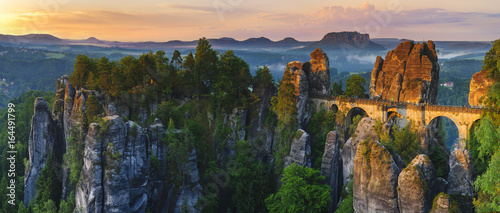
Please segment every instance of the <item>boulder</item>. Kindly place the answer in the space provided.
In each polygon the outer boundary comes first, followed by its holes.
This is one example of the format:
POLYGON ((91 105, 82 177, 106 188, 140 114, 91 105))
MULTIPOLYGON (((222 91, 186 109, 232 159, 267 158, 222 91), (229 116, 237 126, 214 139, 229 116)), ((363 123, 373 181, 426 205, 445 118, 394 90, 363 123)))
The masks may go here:
POLYGON ((464 212, 464 209, 461 209, 459 204, 455 201, 452 200, 448 194, 443 193, 439 193, 434 199, 432 207, 432 209, 428 212, 433 213, 441 213, 460 212, 464 212))
POLYGON ((343 185, 346 185, 349 180, 352 179, 352 176, 354 168, 354 161, 359 143, 366 140, 370 140, 379 141, 379 136, 375 128, 375 120, 369 117, 365 117, 359 122, 354 134, 347 140, 343 147, 341 151, 341 156, 343 164, 342 163, 343 181, 343 185))
POLYGON ((439 66, 437 56, 435 49, 435 44, 431 41, 416 44, 412 41, 405 41, 398 45, 395 49, 388 52, 384 60, 380 59, 376 60, 372 74, 372 78, 370 84, 370 93, 372 97, 379 97, 386 100, 403 102, 422 103, 427 103, 436 104, 439 79, 439 66))
POLYGON ((300 128, 295 134, 291 146, 290 154, 287 158, 287 163, 286 161, 285 167, 287 167, 292 164, 295 163, 300 166, 307 167, 311 167, 311 161, 310 156, 311 152, 310 141, 310 135, 300 128))
POLYGON ((379 143, 372 140, 365 140, 358 145, 356 155, 354 160, 353 187, 353 207, 355 212, 364 212, 368 213, 375 212, 398 212, 398 199, 397 192, 398 176, 401 171, 392 158, 392 157, 385 147, 379 143))
POLYGON ((398 183, 398 203, 400 212, 428 212, 432 206, 433 196, 432 190, 436 177, 436 172, 428 156, 422 154, 415 157, 407 167, 403 169, 399 176, 398 183))
POLYGON ((470 84, 469 101, 469 105, 474 106, 483 105, 479 103, 479 102, 482 97, 485 97, 490 86, 492 86, 494 82, 493 79, 487 77, 489 71, 485 70, 481 70, 480 72, 473 74, 470 84))
POLYGON ((451 154, 449 160, 450 171, 448 177, 448 194, 458 194, 467 196, 472 197, 474 196, 474 186, 475 176, 472 161, 471 155, 469 151, 464 149, 455 149, 451 154))
POLYGON ((328 185, 332 188, 331 195, 333 204, 330 211, 333 211, 340 198, 339 195, 342 187, 341 168, 341 162, 339 146, 339 139, 338 141, 339 136, 336 131, 330 131, 327 136, 325 144, 325 148, 322 160, 321 169, 321 174, 325 176, 325 179, 328 185))

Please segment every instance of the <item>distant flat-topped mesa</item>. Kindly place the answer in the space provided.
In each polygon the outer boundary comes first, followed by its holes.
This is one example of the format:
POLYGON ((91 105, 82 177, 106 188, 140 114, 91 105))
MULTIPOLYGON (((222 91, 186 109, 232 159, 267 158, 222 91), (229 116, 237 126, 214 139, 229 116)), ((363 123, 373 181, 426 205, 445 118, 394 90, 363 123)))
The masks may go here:
POLYGON ((371 41, 370 40, 369 34, 361 34, 357 32, 332 32, 327 34, 319 41, 315 42, 307 47, 306 48, 312 49, 320 47, 326 50, 334 49, 355 50, 361 49, 366 50, 384 50, 384 47, 371 41))
POLYGON ((291 69, 293 74, 297 70, 302 70, 307 77, 309 94, 319 96, 328 96, 331 94, 330 89, 330 81, 329 60, 327 55, 321 48, 317 48, 310 54, 311 60, 308 62, 303 63, 298 61, 289 62, 287 67, 291 69))
POLYGON ((470 106, 476 106, 481 105, 483 104, 479 103, 480 99, 484 96, 485 97, 490 86, 492 86, 494 82, 493 79, 487 77, 488 72, 487 70, 483 70, 473 75, 470 83, 469 102, 470 106))
POLYGON ((371 75, 370 92, 372 98, 379 98, 391 101, 400 102, 437 104, 437 100, 439 76, 439 65, 434 42, 430 41, 426 43, 415 43, 412 41, 406 41, 399 44, 395 49, 388 52, 384 60, 378 55, 371 75))

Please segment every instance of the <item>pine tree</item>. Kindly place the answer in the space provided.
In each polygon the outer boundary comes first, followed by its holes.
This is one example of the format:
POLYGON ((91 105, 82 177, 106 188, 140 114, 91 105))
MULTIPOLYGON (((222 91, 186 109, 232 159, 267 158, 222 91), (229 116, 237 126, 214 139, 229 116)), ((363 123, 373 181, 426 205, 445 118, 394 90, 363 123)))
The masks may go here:
POLYGON ((286 68, 282 79, 279 85, 278 95, 272 98, 272 109, 278 116, 278 120, 283 124, 288 125, 293 123, 297 121, 297 109, 296 102, 297 98, 295 92, 295 86, 293 83, 293 77, 290 69, 286 68))
POLYGON ((55 201, 59 201, 61 196, 61 190, 62 192, 61 186, 62 184, 59 177, 58 178, 56 169, 58 166, 53 152, 51 152, 48 157, 44 167, 41 172, 36 184, 37 186, 36 190, 37 192, 36 201, 36 205, 41 207, 45 206, 46 202, 50 200, 55 201))

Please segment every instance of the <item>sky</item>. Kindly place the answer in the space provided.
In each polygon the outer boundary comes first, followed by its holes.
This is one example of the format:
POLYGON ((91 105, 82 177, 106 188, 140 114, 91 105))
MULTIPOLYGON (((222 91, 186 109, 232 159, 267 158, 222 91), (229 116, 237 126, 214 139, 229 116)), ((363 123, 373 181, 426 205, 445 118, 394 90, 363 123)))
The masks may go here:
POLYGON ((302 41, 318 41, 328 32, 355 31, 370 34, 370 38, 405 38, 419 41, 430 40, 490 41, 500 38, 500 0, 379 0, 251 0, 184 0, 180 1, 160 0, 0 0, 0 34, 8 34, 21 35, 33 33, 45 33, 67 39, 85 39, 91 37, 113 41, 143 41, 196 40, 201 37, 213 38, 230 37, 241 40, 253 37, 265 37, 277 41, 289 36, 302 41))

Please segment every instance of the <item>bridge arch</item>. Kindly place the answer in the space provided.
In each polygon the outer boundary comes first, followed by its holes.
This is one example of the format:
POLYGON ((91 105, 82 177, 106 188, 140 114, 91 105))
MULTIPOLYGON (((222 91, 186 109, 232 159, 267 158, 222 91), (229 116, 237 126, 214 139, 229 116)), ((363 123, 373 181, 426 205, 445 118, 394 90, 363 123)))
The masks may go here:
POLYGON ((363 117, 367 116, 370 117, 366 110, 360 107, 351 107, 353 108, 349 109, 348 113, 347 113, 345 118, 345 122, 344 122, 346 127, 349 127, 353 122, 354 117, 358 116, 356 115, 360 115, 363 117))
POLYGON ((439 131, 446 131, 446 138, 438 138, 439 141, 439 139, 444 140, 445 144, 447 148, 452 148, 458 145, 457 143, 460 141, 459 132, 459 123, 446 116, 435 116, 429 123, 429 127, 433 129, 435 132, 433 133, 439 134, 439 131), (440 128, 444 128, 445 129, 440 129, 440 128))
POLYGON ((335 113, 338 112, 339 108, 337 104, 333 104, 330 106, 330 110, 335 113))

